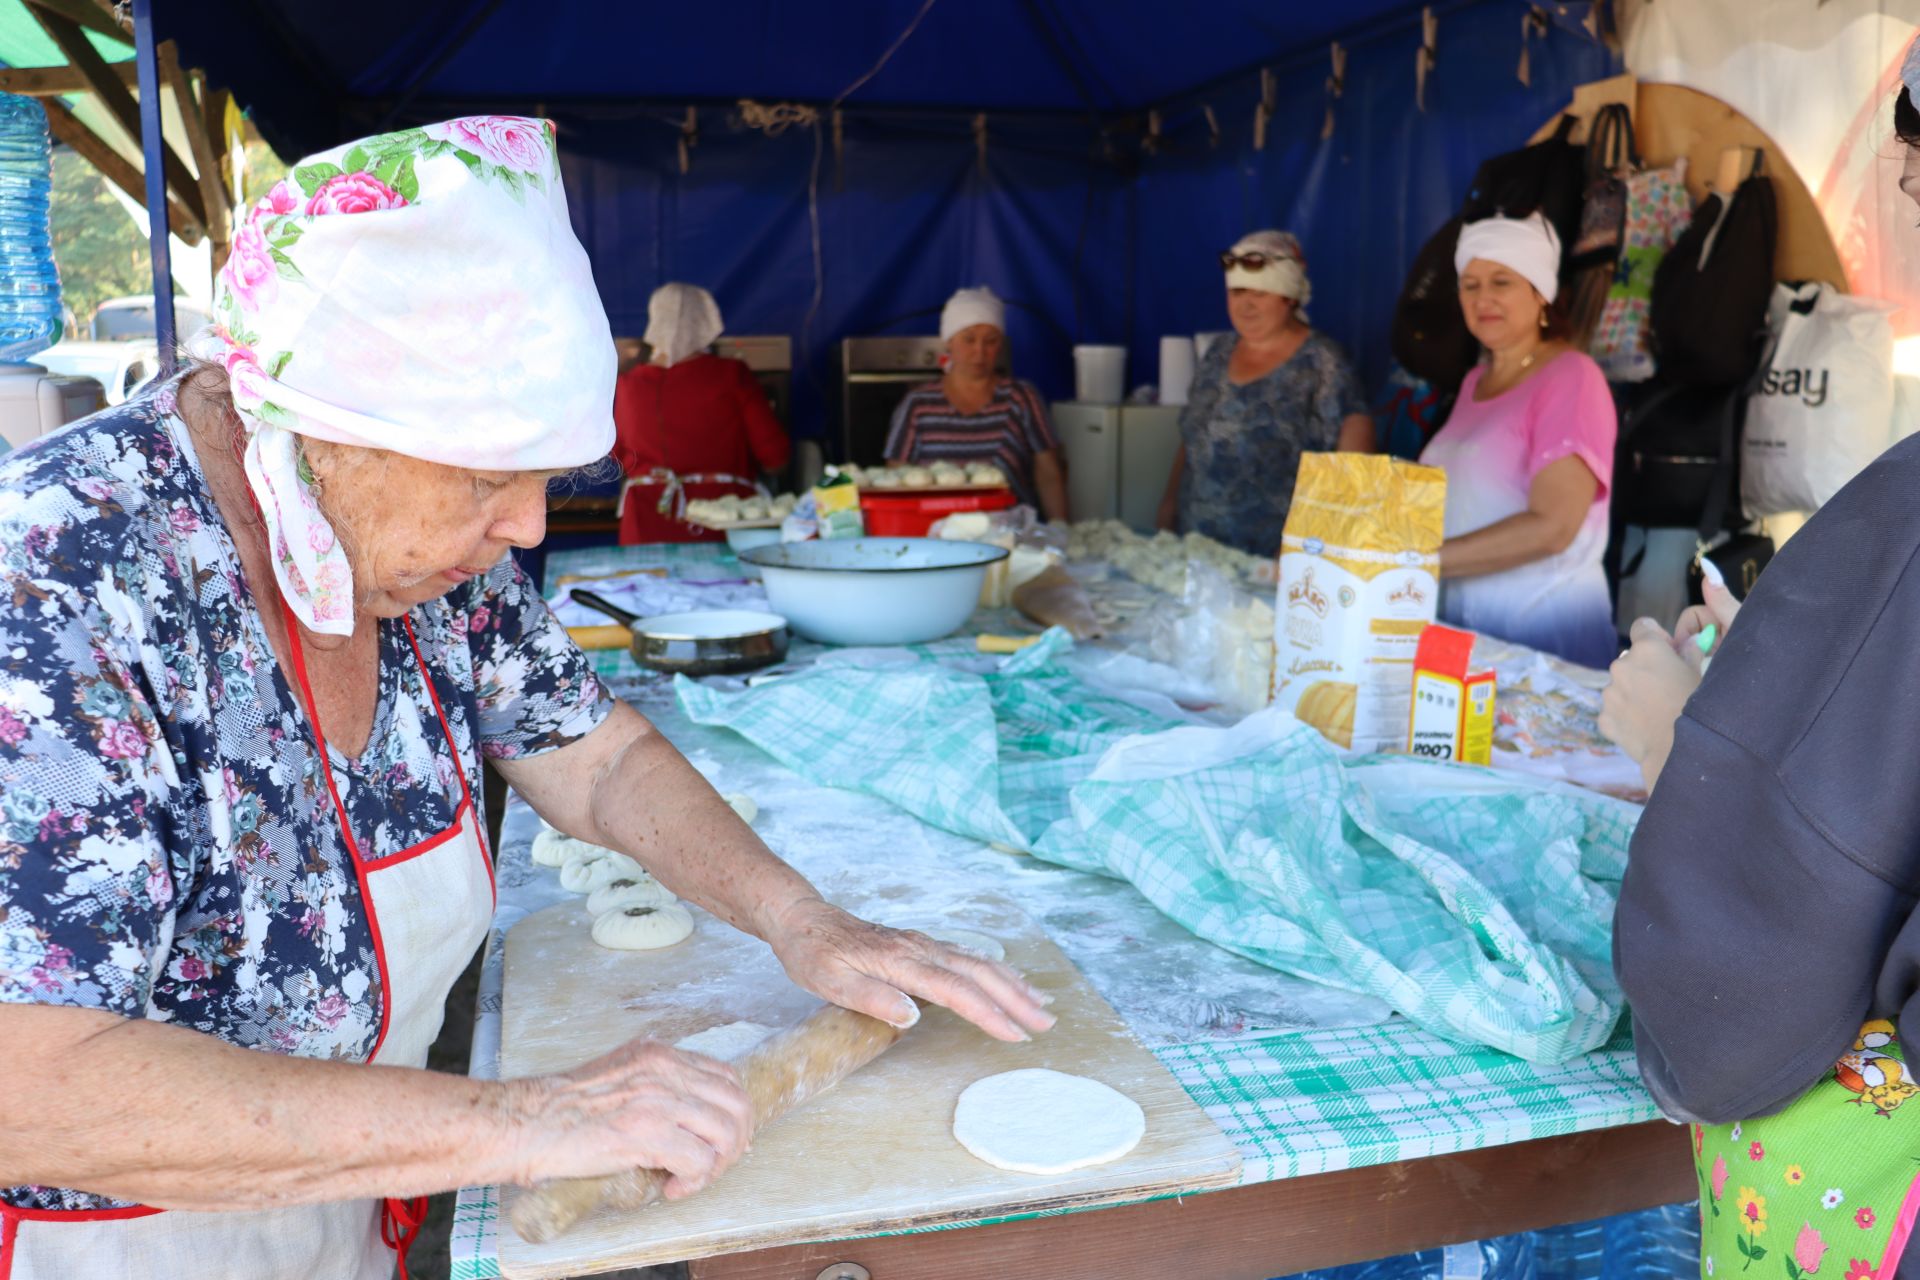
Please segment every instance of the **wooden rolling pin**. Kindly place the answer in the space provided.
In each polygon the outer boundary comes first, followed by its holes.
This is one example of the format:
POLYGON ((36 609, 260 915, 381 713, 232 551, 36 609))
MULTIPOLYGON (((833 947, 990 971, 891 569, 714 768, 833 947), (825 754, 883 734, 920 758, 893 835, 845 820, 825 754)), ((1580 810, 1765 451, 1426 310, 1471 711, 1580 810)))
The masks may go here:
MULTIPOLYGON (((823 1092, 880 1055, 900 1038, 904 1029, 830 1004, 800 1023, 763 1041, 736 1065, 751 1103, 753 1129, 756 1133, 808 1099, 823 1092)), ((663 1170, 641 1169, 624 1174, 546 1182, 521 1193, 509 1209, 510 1222, 524 1240, 542 1244, 561 1235, 603 1202, 622 1209, 640 1209, 660 1199, 668 1174, 663 1170)))

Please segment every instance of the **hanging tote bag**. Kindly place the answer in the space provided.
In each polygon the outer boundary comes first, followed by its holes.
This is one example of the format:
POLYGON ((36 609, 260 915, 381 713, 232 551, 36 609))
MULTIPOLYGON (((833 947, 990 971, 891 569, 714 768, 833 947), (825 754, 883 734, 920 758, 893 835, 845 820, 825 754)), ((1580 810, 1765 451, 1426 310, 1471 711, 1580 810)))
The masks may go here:
POLYGON ((1883 303, 1842 295, 1818 282, 1777 285, 1768 316, 1774 345, 1749 405, 1741 452, 1741 494, 1747 515, 1754 517, 1817 510, 1890 445, 1894 390, 1890 309, 1883 303))
POLYGON ((1625 178, 1639 166, 1630 111, 1622 104, 1610 104, 1601 109, 1592 127, 1586 151, 1587 187, 1582 206, 1580 231, 1572 246, 1570 265, 1576 269, 1611 264, 1620 252, 1626 221, 1628 195, 1625 178))
POLYGON ((1652 377, 1656 366, 1647 341, 1654 279, 1664 256, 1686 229, 1692 215, 1691 199, 1686 187, 1686 162, 1684 158, 1669 167, 1633 172, 1626 180, 1626 226, 1611 283, 1588 350, 1611 382, 1640 382, 1652 377))

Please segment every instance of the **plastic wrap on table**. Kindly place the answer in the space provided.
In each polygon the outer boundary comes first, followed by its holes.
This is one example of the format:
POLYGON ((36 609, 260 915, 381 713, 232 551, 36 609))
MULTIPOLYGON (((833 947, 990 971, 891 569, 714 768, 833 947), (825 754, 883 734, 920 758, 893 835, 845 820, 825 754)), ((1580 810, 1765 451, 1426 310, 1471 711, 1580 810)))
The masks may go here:
POLYGON ((1277 582, 1277 563, 1273 558, 1253 556, 1193 532, 1181 536, 1163 530, 1150 537, 1141 536, 1119 521, 1084 521, 1067 529, 1067 553, 1070 560, 1105 560, 1133 579, 1177 598, 1184 593, 1187 564, 1196 561, 1207 563, 1249 590, 1272 589, 1277 582))
POLYGON ((1195 560, 1186 563, 1183 592, 1177 601, 1162 599, 1140 616, 1133 637, 1144 641, 1144 655, 1170 667, 1210 690, 1219 710, 1238 717, 1259 709, 1270 701, 1274 654, 1274 619, 1271 590, 1249 590, 1240 580, 1209 561, 1195 560))
POLYGON ((1017 588, 1064 560, 1064 551, 1057 546, 1064 538, 1049 535, 1030 507, 1020 506, 1004 510, 958 512, 935 521, 928 530, 931 538, 979 542, 1000 547, 1009 553, 1007 558, 989 566, 981 588, 980 605, 984 608, 1005 608, 1012 604, 1012 594, 1017 588))
POLYGON ((1028 581, 1013 589, 1011 602, 1022 614, 1044 626, 1061 626, 1079 640, 1102 638, 1106 633, 1087 592, 1074 577, 1058 566, 1050 566, 1028 581))
POLYGON ((1569 782, 1624 799, 1644 800, 1645 790, 1640 768, 1600 731, 1598 721, 1607 673, 1574 665, 1538 651, 1482 635, 1475 641, 1474 665, 1494 669, 1496 681, 1493 763, 1498 767, 1569 782))

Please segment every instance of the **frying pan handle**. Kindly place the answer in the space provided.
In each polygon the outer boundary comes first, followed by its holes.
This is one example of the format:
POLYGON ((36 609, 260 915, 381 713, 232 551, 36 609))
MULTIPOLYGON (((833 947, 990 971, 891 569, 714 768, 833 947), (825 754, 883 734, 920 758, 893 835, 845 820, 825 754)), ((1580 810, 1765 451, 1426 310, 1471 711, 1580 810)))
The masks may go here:
POLYGON ((575 589, 570 592, 570 597, 574 602, 609 616, 630 628, 639 620, 638 616, 614 604, 603 597, 592 592, 575 589))

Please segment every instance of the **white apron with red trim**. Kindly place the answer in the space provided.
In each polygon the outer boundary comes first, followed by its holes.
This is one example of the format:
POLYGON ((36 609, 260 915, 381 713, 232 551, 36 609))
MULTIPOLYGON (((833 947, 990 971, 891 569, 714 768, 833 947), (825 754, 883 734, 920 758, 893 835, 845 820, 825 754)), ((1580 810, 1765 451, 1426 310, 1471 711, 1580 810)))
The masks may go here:
MULTIPOLYGON (((363 1200, 262 1211, 208 1213, 137 1208, 96 1212, 23 1210, 0 1205, 0 1280, 179 1280, 186 1277, 244 1277, 248 1280, 388 1280, 417 1226, 423 1202, 363 1200)), ((441 1025, 447 994, 486 935, 494 903, 493 874, 463 768, 454 826, 382 860, 365 860, 336 793, 331 797, 357 874, 378 960, 383 994, 381 1027, 370 1062, 421 1068, 441 1025)), ((289 621, 295 665, 324 760, 326 744, 307 683, 297 628, 289 621)), ((414 654, 450 748, 453 740, 416 643, 414 654)))

